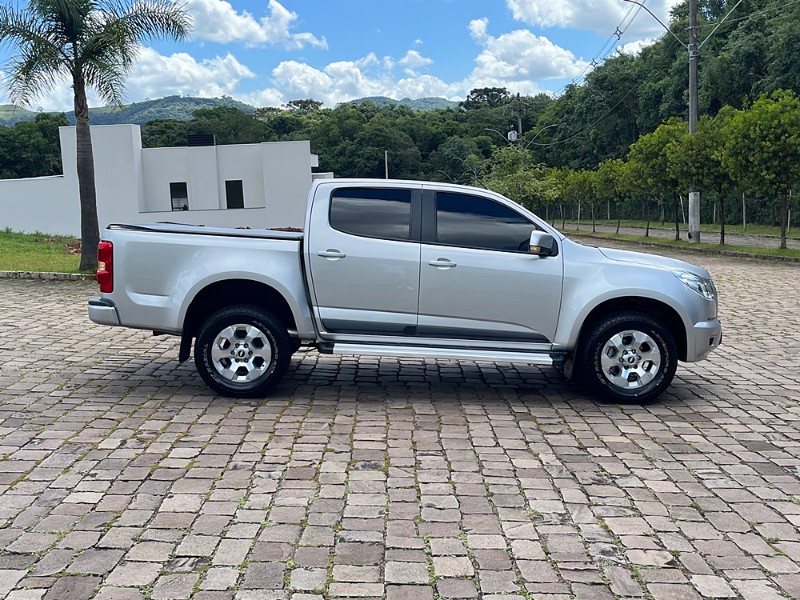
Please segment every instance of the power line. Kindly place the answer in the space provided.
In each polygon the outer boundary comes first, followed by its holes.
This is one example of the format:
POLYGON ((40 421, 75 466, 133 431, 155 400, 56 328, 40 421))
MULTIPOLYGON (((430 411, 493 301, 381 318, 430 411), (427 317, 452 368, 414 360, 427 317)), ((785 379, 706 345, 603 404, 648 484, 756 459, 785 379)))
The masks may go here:
POLYGON ((610 55, 616 48, 616 42, 620 41, 626 31, 641 10, 641 6, 631 5, 621 21, 609 36, 604 44, 595 54, 580 73, 573 78, 570 83, 574 84, 581 80, 588 71, 596 67, 610 55))

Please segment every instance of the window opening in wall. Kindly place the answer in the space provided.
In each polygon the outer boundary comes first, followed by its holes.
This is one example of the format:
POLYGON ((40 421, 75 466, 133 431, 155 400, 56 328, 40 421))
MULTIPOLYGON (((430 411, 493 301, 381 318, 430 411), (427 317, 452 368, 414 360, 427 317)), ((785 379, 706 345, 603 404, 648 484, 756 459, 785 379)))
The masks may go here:
POLYGON ((228 209, 240 208, 244 208, 243 185, 242 180, 229 180, 225 182, 227 206, 228 209))
POLYGON ((189 210, 187 182, 170 182, 170 191, 172 210, 189 210))

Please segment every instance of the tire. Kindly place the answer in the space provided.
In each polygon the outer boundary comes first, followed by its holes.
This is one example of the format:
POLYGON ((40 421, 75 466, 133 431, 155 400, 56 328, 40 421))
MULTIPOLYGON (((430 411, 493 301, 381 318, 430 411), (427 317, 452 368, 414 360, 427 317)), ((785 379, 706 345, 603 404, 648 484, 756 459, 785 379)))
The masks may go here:
POLYGON ((620 312, 609 315, 590 325, 583 338, 582 346, 578 350, 578 372, 584 383, 601 396, 610 400, 626 402, 645 402, 655 399, 672 383, 677 367, 677 348, 672 335, 660 322, 643 313, 631 312, 620 312))
POLYGON ((200 328, 195 343, 195 362, 198 372, 207 384, 222 395, 236 397, 257 397, 266 395, 283 377, 287 371, 291 355, 291 340, 284 325, 273 315, 260 307, 249 305, 237 305, 222 309, 211 315, 200 328))

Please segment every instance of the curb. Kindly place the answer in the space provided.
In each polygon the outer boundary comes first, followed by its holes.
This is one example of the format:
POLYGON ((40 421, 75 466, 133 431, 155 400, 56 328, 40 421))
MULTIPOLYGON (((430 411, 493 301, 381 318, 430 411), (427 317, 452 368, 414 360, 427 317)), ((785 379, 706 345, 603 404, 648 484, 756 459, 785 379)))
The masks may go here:
POLYGON ((794 257, 770 255, 720 249, 699 248, 695 248, 688 246, 673 246, 665 244, 651 243, 634 240, 629 240, 612 237, 593 234, 583 234, 571 232, 566 237, 573 238, 579 238, 585 240, 607 240, 641 247, 667 249, 678 251, 682 251, 699 254, 733 257, 775 262, 781 262, 791 264, 800 264, 800 258, 794 257))
POLYGON ((23 271, 0 271, 0 279, 40 280, 45 281, 95 281, 95 276, 90 274, 72 273, 43 272, 23 271))

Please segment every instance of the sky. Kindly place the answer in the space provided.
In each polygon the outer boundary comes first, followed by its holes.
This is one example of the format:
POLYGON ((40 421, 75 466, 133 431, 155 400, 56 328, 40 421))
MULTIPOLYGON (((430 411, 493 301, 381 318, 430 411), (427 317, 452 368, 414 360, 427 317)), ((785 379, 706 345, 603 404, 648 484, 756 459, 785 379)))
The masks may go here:
MULTIPOLYGON (((229 96, 255 106, 280 106, 291 100, 313 98, 332 108, 338 103, 369 96, 388 96, 396 99, 430 97, 463 100, 473 87, 504 87, 513 93, 531 95, 541 92, 557 95, 571 82, 580 83, 593 68, 615 52, 635 52, 665 32, 654 16, 624 0, 183 0, 192 21, 192 31, 184 42, 158 42, 142 47, 126 81, 125 102, 135 102, 172 95, 211 97, 229 96)), ((27 107, 36 110, 71 110, 71 89, 65 81, 27 107)), ((640 0, 661 22, 668 23, 669 11, 679 0, 640 0)), ((0 71, 16 49, 6 45, 0 47, 0 71)), ((1 89, 0 104, 9 102, 5 89, 1 89)), ((90 93, 90 106, 104 104, 90 93)))

